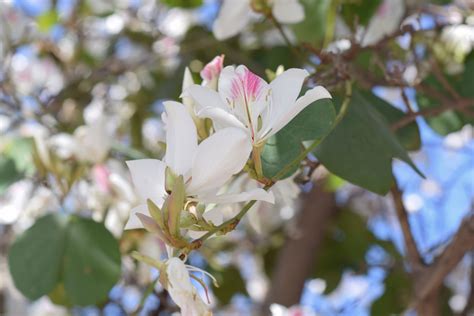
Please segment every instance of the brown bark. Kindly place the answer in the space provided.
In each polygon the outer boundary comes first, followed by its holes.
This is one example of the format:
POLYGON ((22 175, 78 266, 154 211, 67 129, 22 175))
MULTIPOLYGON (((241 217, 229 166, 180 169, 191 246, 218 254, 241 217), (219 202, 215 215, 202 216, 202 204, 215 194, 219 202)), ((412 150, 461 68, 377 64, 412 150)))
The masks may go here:
POLYGON ((417 309, 417 314, 420 316, 441 316, 440 304, 439 299, 439 294, 440 288, 438 288, 433 291, 426 297, 422 300, 421 300, 419 305, 417 309))
POLYGON ((279 254, 276 266, 271 281, 271 287, 267 296, 265 308, 274 302, 285 306, 290 306, 299 303, 305 281, 309 276, 314 266, 318 251, 323 240, 326 228, 337 209, 335 201, 334 194, 324 191, 320 184, 316 184, 311 192, 303 195, 303 206, 297 220, 297 232, 288 235, 285 244, 279 254))
POLYGON ((453 270, 462 259, 466 253, 474 249, 474 214, 470 213, 463 221, 460 227, 450 243, 431 265, 423 269, 419 277, 416 278, 415 283, 415 290, 416 298, 412 305, 419 311, 419 315, 433 315, 427 313, 423 314, 422 312, 431 305, 429 298, 440 289, 446 276, 453 270))

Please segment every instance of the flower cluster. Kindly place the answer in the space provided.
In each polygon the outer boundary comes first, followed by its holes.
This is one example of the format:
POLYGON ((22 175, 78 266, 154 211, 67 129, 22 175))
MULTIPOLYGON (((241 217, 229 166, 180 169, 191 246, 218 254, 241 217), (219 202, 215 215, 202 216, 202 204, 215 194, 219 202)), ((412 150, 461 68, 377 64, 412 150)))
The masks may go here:
MULTIPOLYGON (((243 66, 223 66, 224 56, 218 56, 201 71, 202 84, 194 84, 189 70, 185 70, 182 98, 182 102, 164 101, 165 110, 162 116, 166 129, 166 151, 163 159, 141 159, 127 162, 135 188, 142 202, 132 210, 126 229, 144 228, 157 236, 166 244, 169 259, 163 263, 150 258, 145 259, 161 271, 161 283, 186 315, 203 315, 204 303, 199 299, 189 280, 192 275, 184 267, 184 263, 175 256, 185 258, 188 252, 200 246, 200 237, 227 232, 228 227, 222 227, 222 208, 239 202, 259 201, 274 203, 275 199, 273 191, 262 188, 262 183, 266 183, 262 170, 260 155, 265 142, 279 131, 307 106, 317 100, 331 97, 327 90, 319 86, 308 90, 302 97, 298 97, 308 72, 301 69, 290 69, 280 73, 270 84, 243 66), (247 178, 246 171, 253 176, 248 179, 256 184, 247 186, 251 189, 236 192, 230 189, 230 184, 240 174, 247 178)), ((142 255, 136 254, 137 259, 143 259, 142 255)))

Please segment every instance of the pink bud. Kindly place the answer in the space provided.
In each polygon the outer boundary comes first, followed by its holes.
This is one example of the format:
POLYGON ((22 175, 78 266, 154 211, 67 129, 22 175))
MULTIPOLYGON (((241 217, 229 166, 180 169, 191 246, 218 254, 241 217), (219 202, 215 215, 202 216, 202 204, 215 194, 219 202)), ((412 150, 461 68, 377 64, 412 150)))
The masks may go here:
POLYGON ((215 79, 219 76, 221 71, 223 68, 224 59, 224 55, 219 55, 221 56, 216 56, 212 61, 205 65, 203 69, 200 73, 202 79, 207 82, 210 82, 215 79))

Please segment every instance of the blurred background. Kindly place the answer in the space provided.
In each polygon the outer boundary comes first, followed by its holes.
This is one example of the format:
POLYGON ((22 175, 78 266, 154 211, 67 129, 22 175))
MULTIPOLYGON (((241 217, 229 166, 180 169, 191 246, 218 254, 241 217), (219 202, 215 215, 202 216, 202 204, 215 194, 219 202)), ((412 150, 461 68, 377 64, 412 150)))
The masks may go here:
MULTIPOLYGON (((0 0, 0 315, 170 315, 178 310, 156 280, 157 271, 130 258, 129 253, 137 249, 157 259, 164 255, 164 246, 157 238, 138 230, 122 232, 131 208, 138 203, 124 161, 144 157, 161 158, 164 151, 164 132, 161 117, 163 100, 179 100, 186 66, 197 83, 203 66, 219 55, 225 55, 225 65, 243 64, 263 78, 272 78, 279 66, 305 68, 311 73, 308 85, 324 85, 336 96, 344 96, 341 83, 350 78, 359 92, 372 95, 371 110, 383 115, 383 129, 401 144, 425 178, 417 174, 383 138, 373 142, 366 122, 357 120, 338 136, 342 150, 337 158, 311 154, 299 172, 275 186, 277 205, 256 204, 237 229, 223 238, 214 238, 188 260, 214 275, 220 283, 218 290, 209 283, 210 297, 216 315, 262 315, 272 303, 272 315, 398 315, 406 312, 416 315, 474 315, 473 267, 474 147, 472 123, 474 116, 474 1, 373 0, 300 0, 306 16, 298 23, 284 24, 249 9, 248 22, 237 35, 220 41, 213 35, 213 25, 223 5, 219 0, 0 0), (51 294, 32 301, 17 289, 10 275, 7 255, 13 241, 39 218, 50 213, 75 214, 102 224, 118 240, 120 277, 106 296, 71 305, 59 284, 51 294), (418 294, 430 281, 430 274, 442 276, 421 300, 426 309, 415 312, 418 294), (435 269, 440 257, 451 259, 442 273, 435 269), (463 219, 471 228, 463 231, 463 219)), ((22 264, 34 270, 38 257, 32 253, 22 264)), ((103 243, 99 240, 89 239, 83 244, 103 243)), ((78 247, 74 255, 81 257, 83 249, 78 247)), ((47 252, 47 244, 36 252, 47 252)))

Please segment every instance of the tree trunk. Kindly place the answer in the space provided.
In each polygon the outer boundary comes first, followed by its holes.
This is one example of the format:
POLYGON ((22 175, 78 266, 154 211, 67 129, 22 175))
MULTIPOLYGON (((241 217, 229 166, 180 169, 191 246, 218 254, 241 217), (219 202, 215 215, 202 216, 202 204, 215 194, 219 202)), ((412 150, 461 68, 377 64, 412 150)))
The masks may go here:
POLYGON ((291 306, 299 303, 305 282, 314 268, 317 255, 325 234, 326 228, 337 209, 334 194, 330 193, 324 191, 320 184, 316 184, 310 193, 304 194, 303 199, 303 205, 297 220, 297 231, 288 236, 285 244, 279 254, 275 269, 273 273, 270 290, 267 295, 266 302, 264 306, 266 312, 268 308, 273 302, 285 306, 291 306))

